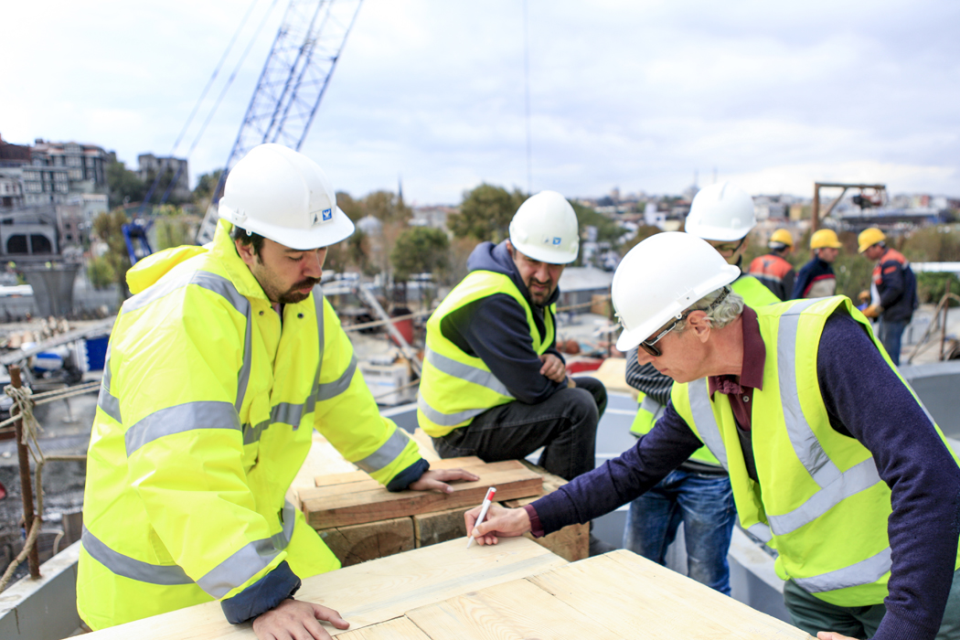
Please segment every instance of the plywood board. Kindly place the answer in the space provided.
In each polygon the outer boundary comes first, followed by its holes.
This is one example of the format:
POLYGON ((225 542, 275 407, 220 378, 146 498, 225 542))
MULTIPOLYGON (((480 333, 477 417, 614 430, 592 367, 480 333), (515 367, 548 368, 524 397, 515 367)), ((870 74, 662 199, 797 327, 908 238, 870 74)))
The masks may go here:
POLYGON ((597 370, 583 373, 583 375, 592 377, 601 381, 608 391, 614 391, 628 393, 633 389, 627 385, 625 380, 626 366, 626 357, 611 357, 606 359, 597 370))
POLYGON ((416 547, 412 518, 406 517, 370 523, 322 530, 318 531, 322 539, 341 562, 344 567, 410 550, 416 547))
POLYGON ((340 635, 341 640, 431 640, 430 636, 423 632, 419 627, 406 617, 401 617, 382 623, 346 632, 340 635))
POLYGON ((601 610, 588 615, 560 601, 527 580, 517 580, 450 598, 442 602, 407 612, 406 617, 411 620, 431 638, 456 638, 460 640, 524 640, 534 638, 538 640, 564 640, 572 638, 588 638, 592 640, 618 640, 623 637, 597 624, 595 619, 606 614, 601 610))
POLYGON ((448 494, 415 491, 389 492, 384 488, 380 487, 343 493, 339 487, 319 487, 299 492, 307 522, 317 529, 329 528, 464 507, 480 505, 488 487, 493 486, 497 487, 497 500, 508 500, 539 494, 542 488, 542 477, 530 471, 517 461, 503 461, 471 468, 481 479, 477 481, 452 483, 453 492, 448 494))
MULTIPOLYGON (((465 547, 466 539, 460 539, 368 562, 305 579, 296 599, 319 603, 337 610, 352 626, 344 632, 324 625, 330 635, 355 634, 357 630, 401 618, 407 611, 446 600, 453 597, 554 569, 567 562, 524 538, 511 538, 494 545, 465 547)), ((97 632, 84 637, 94 640, 252 640, 256 637, 249 624, 234 626, 225 621, 219 602, 210 602, 97 632)), ((397 637, 373 635, 371 639, 397 637)), ((347 635, 347 638, 365 638, 360 635, 347 635)))
POLYGON ((768 640, 772 638, 800 640, 811 640, 811 636, 793 626, 762 613, 690 579, 628 551, 620 550, 567 565, 550 572, 530 577, 529 581, 545 590, 561 601, 587 615, 593 615, 598 624, 622 637, 643 637, 650 640, 674 640, 678 638, 696 638, 700 640, 768 640))

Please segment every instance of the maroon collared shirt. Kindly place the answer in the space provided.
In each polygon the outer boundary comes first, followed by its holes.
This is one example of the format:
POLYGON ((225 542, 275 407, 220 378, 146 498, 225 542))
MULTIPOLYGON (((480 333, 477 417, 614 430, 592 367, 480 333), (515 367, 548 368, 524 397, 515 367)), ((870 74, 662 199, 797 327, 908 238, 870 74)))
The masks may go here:
POLYGON ((751 403, 754 389, 762 389, 763 374, 766 351, 760 331, 756 312, 749 307, 744 306, 742 317, 743 345, 743 362, 740 376, 725 375, 708 377, 708 388, 711 399, 716 392, 728 395, 733 413, 739 425, 748 432, 751 428, 751 403))

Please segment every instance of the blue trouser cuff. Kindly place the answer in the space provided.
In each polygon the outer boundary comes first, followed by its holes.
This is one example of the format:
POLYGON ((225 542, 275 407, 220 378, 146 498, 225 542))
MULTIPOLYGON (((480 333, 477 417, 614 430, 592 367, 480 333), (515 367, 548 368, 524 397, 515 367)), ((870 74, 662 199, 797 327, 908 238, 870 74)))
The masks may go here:
POLYGON ((386 487, 388 491, 395 492, 401 491, 407 489, 410 484, 418 480, 429 468, 429 462, 421 458, 420 460, 406 468, 398 474, 390 481, 386 487))

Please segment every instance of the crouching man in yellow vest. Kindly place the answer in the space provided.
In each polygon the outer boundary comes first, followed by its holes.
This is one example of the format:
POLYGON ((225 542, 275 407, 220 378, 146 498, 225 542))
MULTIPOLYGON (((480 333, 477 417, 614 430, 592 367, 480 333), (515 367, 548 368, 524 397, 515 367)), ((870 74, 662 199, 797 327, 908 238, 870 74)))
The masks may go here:
MULTIPOLYGON (((418 425, 432 437, 441 457, 477 456, 488 462, 524 458, 543 446, 539 464, 547 470, 568 480, 595 467, 596 429, 608 399, 602 382, 590 377, 569 378, 561 355, 556 350, 555 304, 560 295, 558 283, 565 266, 576 259, 579 245, 578 222, 573 206, 558 192, 543 191, 523 202, 509 226, 510 239, 495 245, 487 241, 477 246, 468 260, 469 273, 446 297, 427 322, 426 352, 418 399, 418 425)), ((592 536, 591 553, 602 553, 613 548, 592 536)))
POLYGON ((960 468, 940 431, 872 333, 866 318, 843 296, 787 302, 751 310, 728 286, 738 274, 703 241, 682 233, 662 233, 640 243, 621 261, 612 284, 613 302, 624 328, 617 345, 621 351, 639 345, 643 359, 675 380, 668 406, 650 433, 622 455, 522 509, 492 508, 485 522, 475 528, 478 508, 465 514, 467 526, 481 544, 495 543, 498 536, 548 533, 577 520, 595 518, 644 492, 704 444, 728 471, 741 524, 777 549, 776 570, 785 583, 784 598, 794 624, 822 640, 872 637, 876 640, 960 638, 960 581, 957 577, 960 468))
POLYGON ((339 561, 284 495, 308 454, 316 427, 344 456, 391 490, 452 490, 444 481, 477 478, 463 471, 429 471, 414 442, 381 414, 358 370, 352 347, 318 285, 327 247, 350 236, 354 224, 336 207, 334 192, 317 163, 278 144, 256 146, 231 170, 219 208, 220 219, 212 244, 166 250, 138 262, 127 276, 133 296, 123 304, 112 332, 89 450, 77 592, 80 617, 95 630, 217 599, 230 623, 250 621, 258 638, 299 637, 329 638, 320 619, 344 630, 349 624, 330 608, 292 599, 301 579, 339 568, 339 561))

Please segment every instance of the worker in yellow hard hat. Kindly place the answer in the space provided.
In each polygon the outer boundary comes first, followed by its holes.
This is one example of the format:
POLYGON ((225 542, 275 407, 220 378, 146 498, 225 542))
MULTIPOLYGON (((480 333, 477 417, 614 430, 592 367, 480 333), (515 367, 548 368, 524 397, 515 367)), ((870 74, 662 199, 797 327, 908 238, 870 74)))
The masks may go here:
POLYGON ((858 251, 868 259, 875 261, 872 279, 872 289, 876 289, 877 297, 863 312, 869 318, 879 318, 878 336, 895 364, 899 364, 899 358, 902 334, 907 324, 911 321, 914 310, 919 306, 916 278, 906 258, 900 252, 886 246, 886 236, 879 228, 871 227, 860 233, 858 237, 858 251))
POLYGON ((748 273, 756 278, 765 285, 781 300, 789 299, 794 287, 796 273, 792 264, 785 259, 792 252, 794 245, 793 237, 789 230, 781 228, 777 230, 772 234, 768 243, 769 253, 754 259, 749 266, 748 273))
POLYGON ((842 246, 835 232, 829 229, 820 229, 811 235, 810 248, 813 253, 812 259, 800 269, 792 294, 793 299, 826 297, 834 295, 836 288, 836 280, 832 266, 837 257, 842 246))

